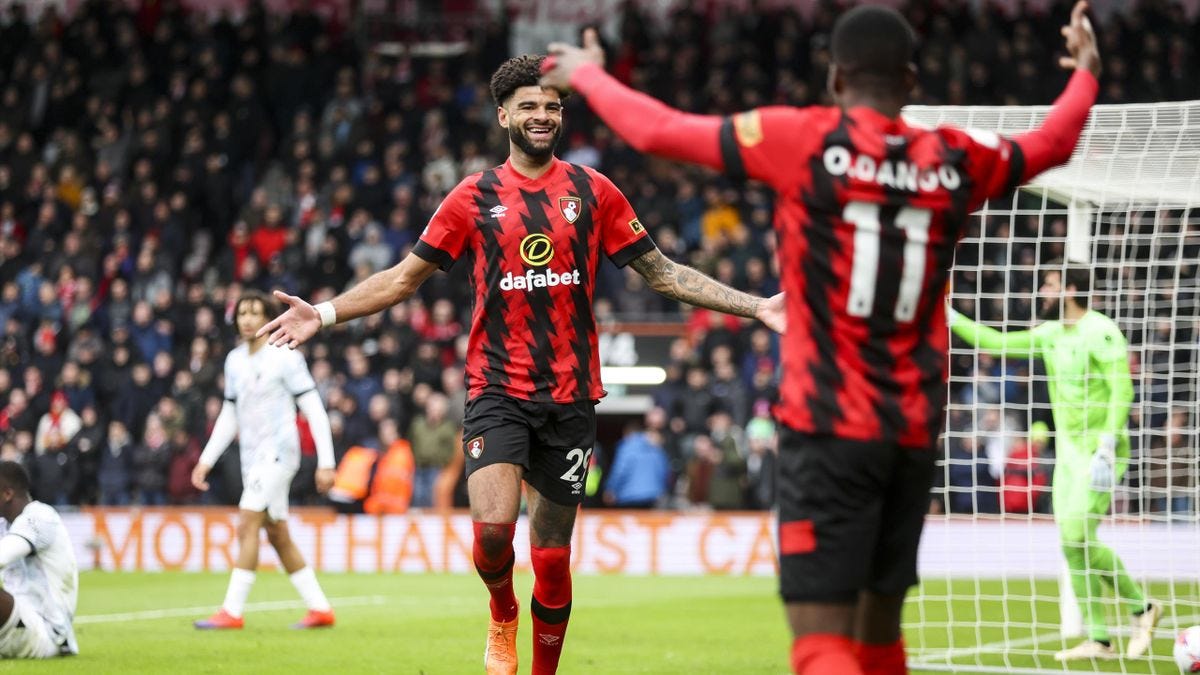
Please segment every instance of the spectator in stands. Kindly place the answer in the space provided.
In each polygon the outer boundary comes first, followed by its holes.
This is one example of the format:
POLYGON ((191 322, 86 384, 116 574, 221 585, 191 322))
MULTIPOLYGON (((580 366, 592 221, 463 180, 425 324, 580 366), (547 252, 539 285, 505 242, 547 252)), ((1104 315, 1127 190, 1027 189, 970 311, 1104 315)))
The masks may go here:
POLYGON ((122 506, 129 503, 133 468, 132 460, 133 450, 132 440, 125 425, 121 421, 115 420, 108 425, 107 440, 101 451, 97 475, 99 490, 98 504, 110 506, 122 506))
POLYGON ((686 378, 686 387, 681 394, 675 401, 672 412, 672 417, 678 419, 681 425, 681 432, 690 434, 701 433, 706 430, 706 422, 717 405, 717 401, 713 397, 709 388, 709 373, 699 365, 688 368, 686 378))
POLYGON ((1025 514, 1037 512, 1045 512, 1048 505, 1044 504, 1044 499, 1048 494, 1049 477, 1047 467, 1042 463, 1049 439, 1049 430, 1046 423, 1038 421, 1031 425, 1026 442, 1013 449, 1008 456, 1001 481, 1001 505, 1004 513, 1025 514))
POLYGON ((766 401, 757 401, 754 407, 754 416, 747 424, 745 431, 748 450, 747 463, 747 508, 768 510, 774 507, 776 495, 776 470, 778 459, 778 451, 776 427, 770 413, 770 404, 766 401))
POLYGON ((738 452, 734 444, 728 442, 718 446, 708 435, 696 435, 693 444, 692 458, 688 467, 688 500, 694 505, 706 505, 716 510, 745 509, 744 492, 746 484, 746 461, 738 452))
POLYGON ((131 461, 136 504, 147 506, 162 506, 167 503, 166 488, 171 455, 171 450, 167 433, 160 419, 154 414, 150 414, 146 419, 142 442, 133 447, 131 461))
POLYGON ((670 470, 660 430, 665 424, 666 412, 656 406, 645 414, 645 428, 639 430, 630 428, 616 447, 615 455, 605 483, 603 500, 606 505, 624 508, 653 508, 660 505, 669 494, 670 470))
POLYGON ((35 451, 39 456, 48 452, 59 453, 67 446, 83 426, 79 416, 69 407, 67 395, 61 391, 56 391, 50 399, 50 408, 42 417, 38 423, 35 438, 35 451))
POLYGON ((996 481, 992 476, 989 463, 982 439, 971 434, 953 436, 948 440, 947 465, 947 512, 964 514, 985 513, 997 513, 999 509, 999 501, 997 497, 996 481))
POLYGON ((413 420, 409 433, 415 465, 412 505, 419 508, 433 506, 433 486, 439 474, 449 463, 453 454, 461 451, 461 426, 448 417, 448 402, 444 394, 434 393, 428 396, 423 413, 413 420))
POLYGON ((98 490, 97 474, 99 461, 105 438, 105 428, 94 405, 87 405, 80 410, 81 429, 70 442, 66 450, 67 455, 74 464, 76 478, 72 492, 69 496, 69 502, 73 504, 86 504, 95 503, 98 490))
POLYGON ((415 471, 413 455, 410 442, 399 437, 396 422, 392 419, 384 419, 379 426, 379 438, 382 448, 375 465, 369 494, 363 504, 364 512, 374 514, 397 514, 406 512, 412 501, 415 471))

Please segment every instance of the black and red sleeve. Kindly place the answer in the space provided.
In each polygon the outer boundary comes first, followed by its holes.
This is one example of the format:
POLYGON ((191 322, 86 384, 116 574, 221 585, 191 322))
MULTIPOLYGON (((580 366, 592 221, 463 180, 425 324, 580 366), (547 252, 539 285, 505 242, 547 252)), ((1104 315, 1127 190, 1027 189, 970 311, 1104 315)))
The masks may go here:
POLYGON ((474 208, 471 193, 475 188, 464 181, 454 188, 445 198, 421 234, 413 248, 413 253, 424 260, 435 264, 444 271, 448 271, 461 255, 471 228, 471 217, 470 210, 474 208))
POLYGON ((597 172, 590 172, 597 197, 599 215, 600 239, 605 254, 619 267, 623 267, 642 255, 655 249, 656 245, 637 217, 631 205, 623 194, 608 178, 597 172))

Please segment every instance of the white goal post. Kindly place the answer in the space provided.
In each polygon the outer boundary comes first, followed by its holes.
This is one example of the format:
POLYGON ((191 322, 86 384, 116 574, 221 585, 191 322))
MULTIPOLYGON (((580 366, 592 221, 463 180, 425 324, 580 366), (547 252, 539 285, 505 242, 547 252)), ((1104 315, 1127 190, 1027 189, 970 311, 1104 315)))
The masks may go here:
MULTIPOLYGON (((1170 641, 1180 628, 1200 623, 1200 433, 1200 132, 1200 101, 1176 103, 1096 106, 1070 164, 1043 174, 1011 198, 989 203, 972 216, 972 228, 958 249, 951 293, 957 307, 997 329, 1020 330, 1036 325, 1040 274, 1051 261, 1069 260, 1092 269, 1092 307, 1115 320, 1128 341, 1136 395, 1129 421, 1133 457, 1098 536, 1120 556, 1137 582, 1167 607, 1149 656, 1105 663, 1104 672, 1175 673, 1170 641)), ((1033 360, 993 358, 957 341, 952 343, 947 421, 933 514, 928 519, 921 551, 922 586, 911 594, 904 620, 912 668, 957 672, 1056 672, 1093 667, 1089 662, 1068 667, 1054 660, 1053 653, 1076 642, 1082 626, 1072 596, 1059 590, 1065 565, 1049 504, 1050 451, 1026 460, 1032 430, 1049 421, 1044 369, 1033 360)), ((911 123, 932 127, 943 124, 1013 136, 1036 127, 1049 107, 907 107, 904 114, 911 123)), ((1130 621, 1110 592, 1105 601, 1115 648, 1122 649, 1130 621)))

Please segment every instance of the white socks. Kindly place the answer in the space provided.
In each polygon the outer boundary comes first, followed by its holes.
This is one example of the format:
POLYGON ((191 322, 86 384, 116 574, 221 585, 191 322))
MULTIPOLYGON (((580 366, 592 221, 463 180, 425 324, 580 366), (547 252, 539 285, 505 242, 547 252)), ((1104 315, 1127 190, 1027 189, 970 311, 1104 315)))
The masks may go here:
POLYGON ((324 612, 331 611, 331 606, 319 584, 312 569, 306 566, 300 570, 291 574, 289 578, 309 609, 324 612))
MULTIPOLYGON (((247 598, 256 578, 255 572, 238 568, 233 568, 225 599, 222 606, 229 615, 242 618, 247 598)), ((309 609, 325 612, 331 610, 331 606, 319 584, 312 568, 307 566, 289 576, 292 583, 309 609)))
POLYGON ((235 567, 232 572, 226 596, 222 606, 229 615, 236 617, 242 617, 246 600, 256 577, 256 572, 235 567))

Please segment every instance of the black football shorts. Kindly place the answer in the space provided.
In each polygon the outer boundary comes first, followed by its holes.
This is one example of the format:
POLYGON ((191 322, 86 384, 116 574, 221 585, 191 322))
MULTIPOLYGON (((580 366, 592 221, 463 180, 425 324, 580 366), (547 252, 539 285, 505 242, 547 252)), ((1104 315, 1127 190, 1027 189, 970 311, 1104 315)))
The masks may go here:
POLYGON ((497 463, 517 464, 525 468, 525 480, 546 498, 558 504, 572 506, 582 503, 588 468, 596 435, 595 405, 591 400, 565 404, 533 402, 497 394, 485 393, 468 402, 465 411, 463 441, 467 476, 482 467, 497 463))
POLYGON ((780 591, 784 602, 854 602, 862 589, 889 596, 903 595, 917 580, 917 549, 928 508, 937 455, 933 448, 904 448, 892 443, 856 441, 803 434, 781 426, 779 515, 780 591))

